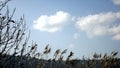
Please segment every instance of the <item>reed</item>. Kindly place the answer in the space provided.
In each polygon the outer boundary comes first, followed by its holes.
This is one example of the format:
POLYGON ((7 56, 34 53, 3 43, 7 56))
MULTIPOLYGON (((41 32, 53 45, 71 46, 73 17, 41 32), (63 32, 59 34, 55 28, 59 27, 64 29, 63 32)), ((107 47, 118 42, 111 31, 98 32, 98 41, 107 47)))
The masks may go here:
POLYGON ((71 59, 71 58, 74 54, 72 51, 68 53, 70 54, 66 57, 66 60, 63 60, 64 56, 67 52, 67 49, 61 50, 62 49, 57 49, 54 53, 53 58, 50 58, 48 57, 51 51, 51 47, 50 49, 49 44, 47 44, 42 52, 38 52, 37 50, 38 44, 34 42, 30 45, 27 44, 29 39, 30 34, 29 36, 25 35, 26 31, 26 26, 24 16, 22 16, 19 20, 19 21, 14 20, 13 18, 15 10, 16 9, 14 9, 12 14, 9 13, 9 8, 5 5, 11 0, 7 0, 4 2, 0 2, 0 68, 119 68, 120 66, 120 59, 116 57, 118 53, 119 52, 113 51, 109 56, 106 52, 103 56, 101 54, 97 54, 97 53, 94 54, 92 59, 85 59, 85 58, 81 60, 77 59, 71 59))

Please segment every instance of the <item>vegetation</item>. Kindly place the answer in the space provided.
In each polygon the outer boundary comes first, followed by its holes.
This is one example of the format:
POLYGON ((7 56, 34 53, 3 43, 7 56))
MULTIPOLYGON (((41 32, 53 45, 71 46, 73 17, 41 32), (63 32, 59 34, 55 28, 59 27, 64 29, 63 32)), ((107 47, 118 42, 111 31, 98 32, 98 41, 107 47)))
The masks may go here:
POLYGON ((11 0, 7 0, 4 2, 0 2, 0 68, 119 68, 120 66, 120 59, 115 56, 119 53, 114 51, 109 56, 106 54, 103 55, 103 56, 96 53, 93 55, 93 59, 87 59, 83 58, 82 60, 76 59, 72 59, 71 61, 71 57, 72 57, 74 53, 73 54, 72 50, 64 62, 63 58, 65 53, 66 55, 67 49, 63 50, 57 49, 54 54, 53 58, 51 58, 47 60, 45 60, 45 57, 47 57, 51 51, 51 47, 50 49, 49 45, 46 45, 43 52, 37 52, 37 44, 33 42, 31 46, 28 46, 27 43, 29 38, 29 34, 25 39, 26 24, 25 23, 24 16, 21 17, 19 21, 14 20, 13 18, 15 10, 15 8, 12 14, 10 14, 10 12, 7 6, 5 5, 11 0))

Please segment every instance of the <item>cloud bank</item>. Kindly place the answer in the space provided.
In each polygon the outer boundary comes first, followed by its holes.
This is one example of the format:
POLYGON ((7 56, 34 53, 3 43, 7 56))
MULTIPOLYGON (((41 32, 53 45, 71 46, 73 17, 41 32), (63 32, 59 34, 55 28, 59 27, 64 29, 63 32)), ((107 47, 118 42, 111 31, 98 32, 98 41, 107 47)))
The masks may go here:
MULTIPOLYGON (((120 12, 112 12, 102 13, 91 15, 86 16, 77 18, 76 17, 72 17, 69 13, 63 11, 59 11, 54 14, 49 16, 47 15, 41 15, 38 19, 34 21, 33 28, 41 31, 52 32, 56 32, 64 28, 65 26, 66 25, 70 23, 70 22, 74 20, 75 22, 76 20, 76 25, 79 29, 80 30, 86 32, 88 36, 94 37, 95 36, 99 36, 108 35, 112 36, 112 39, 116 40, 120 40, 120 21, 119 23, 120 19, 120 12)), ((81 34, 75 33, 73 36, 74 39, 78 39, 80 35, 81 34)))
POLYGON ((115 5, 120 5, 120 0, 112 0, 115 5))
POLYGON ((119 23, 115 23, 119 20, 120 20, 120 12, 112 13, 114 12, 109 12, 107 13, 102 13, 93 15, 89 15, 84 17, 79 18, 76 23, 77 27, 81 30, 86 32, 89 36, 93 36, 108 35, 112 35, 112 39, 116 40, 120 40, 120 21, 119 23))
POLYGON ((42 15, 36 20, 34 22, 33 28, 36 29, 40 30, 41 31, 54 32, 61 30, 65 25, 69 23, 72 19, 71 15, 68 13, 63 11, 59 11, 57 12, 53 15, 47 16, 49 15, 42 15))

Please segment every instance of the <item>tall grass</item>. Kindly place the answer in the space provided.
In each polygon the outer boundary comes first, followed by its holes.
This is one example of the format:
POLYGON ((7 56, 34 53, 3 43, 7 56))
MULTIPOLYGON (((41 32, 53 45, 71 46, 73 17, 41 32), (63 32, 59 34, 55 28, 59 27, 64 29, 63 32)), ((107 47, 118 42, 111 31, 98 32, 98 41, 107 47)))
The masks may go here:
POLYGON ((93 59, 81 59, 83 60, 75 59, 71 59, 71 57, 75 54, 71 51, 69 54, 66 58, 66 60, 63 60, 65 53, 66 55, 67 49, 63 50, 59 49, 56 50, 53 56, 53 58, 49 58, 47 61, 46 59, 50 53, 51 52, 51 48, 47 44, 46 46, 43 51, 44 52, 37 52, 37 48, 38 44, 34 43, 32 43, 29 47, 27 43, 29 39, 29 35, 25 38, 26 25, 25 23, 24 16, 21 17, 19 21, 14 20, 13 18, 15 10, 14 8, 12 15, 10 12, 7 6, 5 5, 11 0, 7 0, 4 2, 0 1, 0 68, 119 68, 120 66, 120 59, 115 56, 119 53, 114 51, 109 56, 106 54, 103 55, 95 53, 93 56, 93 59))

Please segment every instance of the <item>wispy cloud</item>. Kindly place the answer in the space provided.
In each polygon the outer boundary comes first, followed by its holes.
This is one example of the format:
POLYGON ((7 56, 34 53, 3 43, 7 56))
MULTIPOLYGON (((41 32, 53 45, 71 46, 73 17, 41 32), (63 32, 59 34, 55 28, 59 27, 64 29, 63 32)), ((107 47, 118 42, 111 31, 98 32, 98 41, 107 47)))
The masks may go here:
POLYGON ((120 24, 118 23, 114 23, 118 21, 116 20, 120 20, 120 12, 112 13, 114 12, 109 12, 107 13, 101 13, 93 15, 89 15, 84 17, 79 18, 76 23, 77 27, 81 30, 85 31, 88 35, 93 36, 108 35, 112 35, 112 38, 116 40, 120 40, 120 24))
POLYGON ((120 0, 112 0, 115 5, 120 5, 120 0))
POLYGON ((75 48, 75 46, 72 42, 70 45, 69 43, 69 48, 71 49, 75 48))
POLYGON ((72 18, 70 14, 66 12, 62 11, 59 11, 57 12, 53 15, 47 16, 49 15, 42 15, 36 20, 34 22, 33 28, 36 29, 40 30, 41 31, 54 32, 61 30, 63 27, 71 21, 72 21, 72 18))
POLYGON ((74 33, 73 37, 74 39, 78 39, 80 36, 80 34, 78 33, 74 33))
POLYGON ((1 1, 6 1, 4 0, 0 0, 1 1))

